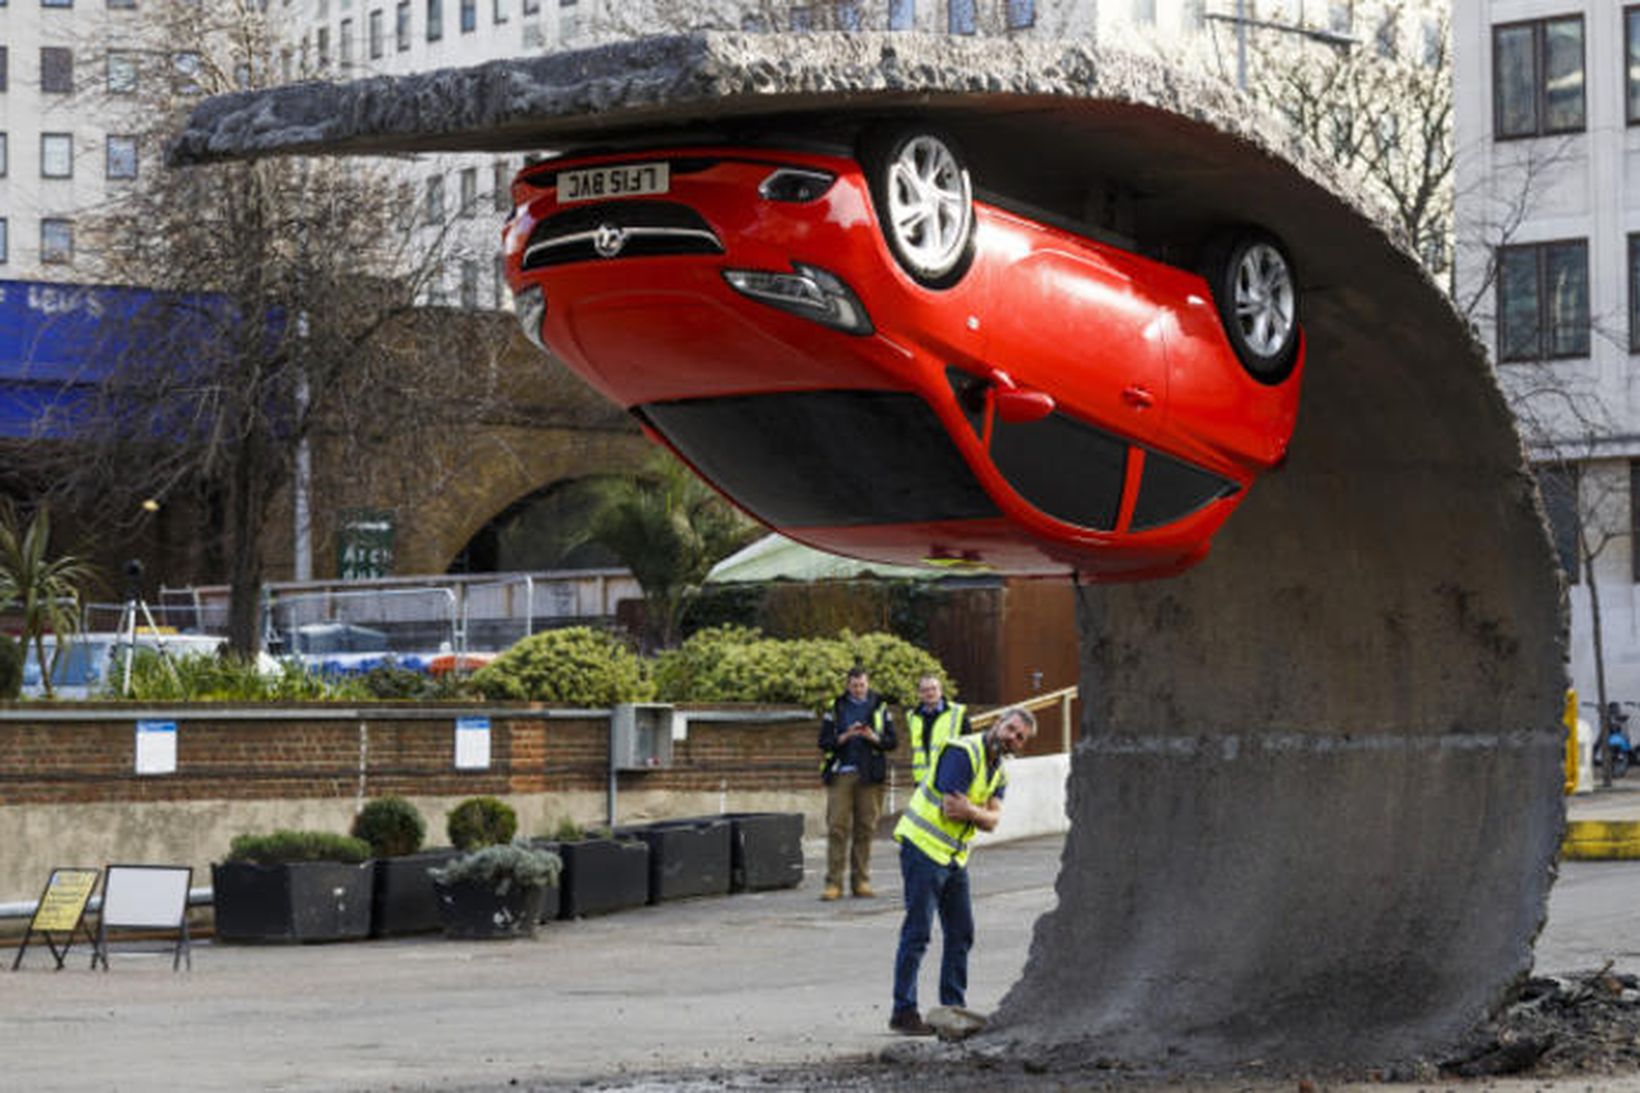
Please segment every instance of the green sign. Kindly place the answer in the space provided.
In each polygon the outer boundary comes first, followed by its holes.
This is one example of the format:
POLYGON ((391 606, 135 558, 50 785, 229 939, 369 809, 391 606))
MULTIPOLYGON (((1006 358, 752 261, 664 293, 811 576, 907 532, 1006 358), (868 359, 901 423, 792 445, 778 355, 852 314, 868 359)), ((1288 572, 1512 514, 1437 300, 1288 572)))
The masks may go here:
POLYGON ((342 511, 338 534, 338 576, 344 580, 380 578, 391 575, 394 567, 395 514, 393 510, 371 510, 358 509, 342 511))

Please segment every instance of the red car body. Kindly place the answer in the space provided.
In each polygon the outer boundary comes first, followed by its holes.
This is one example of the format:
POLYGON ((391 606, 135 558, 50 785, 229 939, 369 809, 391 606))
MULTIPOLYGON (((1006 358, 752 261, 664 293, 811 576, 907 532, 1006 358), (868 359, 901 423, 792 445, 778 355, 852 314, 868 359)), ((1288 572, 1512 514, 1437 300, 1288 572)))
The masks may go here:
POLYGON ((931 286, 908 274, 884 238, 866 171, 855 157, 738 147, 693 147, 572 157, 528 166, 513 183, 514 211, 504 231, 506 273, 529 333, 752 516, 815 548, 871 560, 982 568, 1009 574, 1076 574, 1094 581, 1169 576, 1198 561, 1257 476, 1282 462, 1295 424, 1303 365, 1302 341, 1280 377, 1259 379, 1239 363, 1205 278, 977 198, 972 203, 972 257, 948 285, 931 286), (825 322, 788 301, 787 292, 825 296, 825 322))

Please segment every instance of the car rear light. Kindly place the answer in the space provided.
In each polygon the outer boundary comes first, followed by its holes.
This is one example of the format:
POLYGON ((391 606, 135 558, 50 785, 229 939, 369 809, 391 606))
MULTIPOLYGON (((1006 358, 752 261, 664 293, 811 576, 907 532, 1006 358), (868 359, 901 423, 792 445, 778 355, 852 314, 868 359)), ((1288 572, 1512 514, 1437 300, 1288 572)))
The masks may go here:
POLYGON ((724 270, 723 275, 731 287, 749 297, 840 331, 858 335, 870 334, 875 330, 863 306, 853 292, 835 275, 815 267, 794 263, 792 273, 750 270, 724 270))
POLYGON ((542 325, 546 310, 546 299, 543 289, 537 285, 530 285, 516 293, 514 298, 517 317, 525 335, 530 342, 545 352, 548 351, 541 332, 542 325))
POLYGON ((806 203, 817 199, 825 194, 835 180, 835 176, 827 172, 812 169, 780 168, 768 176, 759 187, 759 195, 769 200, 790 203, 806 203))

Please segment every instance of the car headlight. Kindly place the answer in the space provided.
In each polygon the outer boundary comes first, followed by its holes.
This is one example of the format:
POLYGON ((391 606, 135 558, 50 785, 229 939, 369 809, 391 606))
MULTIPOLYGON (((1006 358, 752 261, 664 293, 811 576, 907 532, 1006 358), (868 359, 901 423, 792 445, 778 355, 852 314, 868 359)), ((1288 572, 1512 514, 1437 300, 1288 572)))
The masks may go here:
POLYGON ((871 334, 875 329, 861 303, 849 287, 833 274, 813 266, 793 262, 793 273, 755 270, 724 270, 723 275, 730 286, 744 295, 834 329, 857 335, 871 334))
POLYGON ((548 351, 541 332, 546 310, 546 299, 543 289, 538 285, 530 285, 516 293, 514 297, 517 316, 526 338, 533 344, 544 352, 548 351))
POLYGON ((768 200, 800 204, 816 200, 827 192, 835 180, 835 176, 828 172, 813 169, 791 168, 779 168, 772 173, 759 185, 759 195, 768 200))

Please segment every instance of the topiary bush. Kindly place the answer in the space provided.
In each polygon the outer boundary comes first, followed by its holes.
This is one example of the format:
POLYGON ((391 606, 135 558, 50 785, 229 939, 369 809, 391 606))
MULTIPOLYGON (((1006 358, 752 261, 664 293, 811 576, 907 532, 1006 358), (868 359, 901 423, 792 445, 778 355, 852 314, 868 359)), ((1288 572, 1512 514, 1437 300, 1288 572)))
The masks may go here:
POLYGON ((361 839, 323 831, 300 831, 281 829, 268 834, 245 834, 233 838, 226 860, 230 862, 247 862, 267 865, 300 862, 325 861, 358 864, 371 858, 371 845, 361 839))
MULTIPOLYGON (((931 672, 947 678, 941 663, 929 653, 893 635, 882 633, 856 635, 846 630, 834 638, 773 639, 750 627, 726 626, 699 631, 677 649, 661 654, 652 670, 657 692, 662 701, 794 703, 821 711, 842 691, 847 671, 857 662, 868 668, 873 689, 895 701, 914 700, 917 678, 931 672)), ((947 692, 956 695, 955 684, 947 680, 947 692)))
POLYGON ((621 702, 642 701, 650 698, 653 690, 645 675, 643 663, 627 646, 609 632, 583 627, 572 627, 546 631, 523 639, 471 677, 470 688, 487 699, 571 703, 593 706, 607 706, 621 702))
POLYGON ((415 853, 422 846, 426 830, 425 823, 419 811, 403 797, 389 795, 373 799, 365 804, 353 821, 351 834, 369 844, 376 858, 397 857, 415 853))
POLYGON ((14 701, 20 696, 24 670, 24 653, 21 644, 8 635, 0 634, 0 701, 14 701))
POLYGON ((481 847, 509 843, 517 833, 517 816, 513 808, 492 795, 466 799, 449 813, 447 819, 447 833, 452 845, 461 850, 468 851, 481 847))

